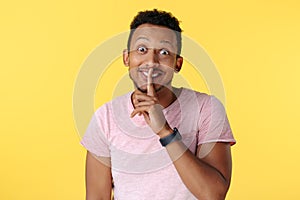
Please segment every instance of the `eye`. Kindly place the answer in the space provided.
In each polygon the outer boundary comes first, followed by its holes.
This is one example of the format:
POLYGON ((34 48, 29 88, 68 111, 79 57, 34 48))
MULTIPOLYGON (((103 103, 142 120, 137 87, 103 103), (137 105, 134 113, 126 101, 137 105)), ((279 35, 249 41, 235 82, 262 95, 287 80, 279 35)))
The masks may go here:
POLYGON ((147 52, 147 48, 143 46, 141 46, 137 48, 137 52, 143 54, 147 52))
POLYGON ((159 52, 160 55, 169 55, 169 51, 165 49, 161 49, 159 52))

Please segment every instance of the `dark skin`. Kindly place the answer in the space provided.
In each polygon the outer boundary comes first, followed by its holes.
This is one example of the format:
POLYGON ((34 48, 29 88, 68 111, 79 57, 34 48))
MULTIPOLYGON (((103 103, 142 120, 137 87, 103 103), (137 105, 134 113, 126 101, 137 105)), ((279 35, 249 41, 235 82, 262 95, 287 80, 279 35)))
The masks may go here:
POLYGON ((91 153, 87 151, 86 160, 86 200, 109 200, 111 199, 112 185, 112 177, 110 164, 110 158, 101 157, 101 158, 95 156, 91 153))
MULTIPOLYGON (((172 128, 166 120, 162 110, 175 101, 180 90, 172 87, 171 82, 173 77, 173 73, 180 71, 183 59, 171 53, 165 54, 166 51, 171 52, 177 52, 176 45, 176 38, 175 34, 172 30, 153 25, 142 24, 135 32, 132 38, 131 49, 138 49, 139 52, 135 52, 123 51, 123 58, 124 64, 129 67, 131 77, 135 84, 136 88, 132 96, 132 101, 134 109, 130 117, 133 117, 138 114, 143 115, 150 128, 153 130, 153 134, 157 134, 161 138, 165 137, 172 133, 172 128), (141 67, 146 66, 146 69, 141 67), (137 89, 138 86, 141 90, 137 89)), ((196 198, 204 200, 209 199, 218 200, 225 199, 230 183, 232 166, 230 144, 220 142, 203 144, 198 146, 196 155, 191 152, 181 141, 176 141, 166 146, 166 149, 177 171, 183 182, 190 191, 196 198)), ((111 168, 109 164, 109 158, 96 158, 88 152, 86 164, 87 200, 111 199, 111 187, 112 183, 111 174, 111 168)))

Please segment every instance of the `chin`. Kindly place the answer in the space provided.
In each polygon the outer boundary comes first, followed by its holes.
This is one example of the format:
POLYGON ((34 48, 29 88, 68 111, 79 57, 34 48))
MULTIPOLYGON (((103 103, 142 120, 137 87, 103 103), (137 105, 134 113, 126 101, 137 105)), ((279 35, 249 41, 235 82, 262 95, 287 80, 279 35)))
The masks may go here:
MULTIPOLYGON (((160 92, 164 87, 165 89, 165 86, 161 85, 154 85, 154 88, 156 93, 160 92)), ((142 87, 144 86, 138 87, 136 85, 136 88, 140 91, 144 93, 147 93, 147 87, 142 87)))

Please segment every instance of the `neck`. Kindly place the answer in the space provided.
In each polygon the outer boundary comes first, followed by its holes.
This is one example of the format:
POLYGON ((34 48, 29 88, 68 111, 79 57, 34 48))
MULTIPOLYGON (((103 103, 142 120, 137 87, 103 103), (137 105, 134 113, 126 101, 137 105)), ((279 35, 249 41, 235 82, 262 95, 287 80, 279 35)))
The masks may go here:
POLYGON ((169 106, 171 104, 176 100, 179 93, 179 91, 180 89, 172 87, 166 87, 162 88, 158 93, 157 91, 157 95, 160 105, 164 107, 165 108, 169 106))

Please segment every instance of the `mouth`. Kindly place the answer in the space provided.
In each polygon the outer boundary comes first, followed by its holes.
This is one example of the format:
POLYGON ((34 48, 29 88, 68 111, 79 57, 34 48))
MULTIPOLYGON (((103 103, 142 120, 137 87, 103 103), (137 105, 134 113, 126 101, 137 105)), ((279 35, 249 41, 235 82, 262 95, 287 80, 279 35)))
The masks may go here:
MULTIPOLYGON (((155 78, 157 77, 162 74, 158 73, 152 73, 152 76, 150 77, 155 78)), ((147 77, 148 77, 148 72, 141 72, 147 77)))
MULTIPOLYGON (((137 76, 134 82, 135 85, 141 92, 146 93, 147 93, 147 85, 149 73, 149 69, 147 68, 141 68, 137 69, 137 76)), ((152 82, 156 92, 160 91, 164 86, 163 82, 164 76, 167 73, 158 68, 154 68, 151 76, 153 82, 152 82)))
MULTIPOLYGON (((152 76, 151 76, 153 79, 158 77, 164 74, 161 70, 155 70, 152 72, 152 76)), ((139 72, 143 74, 144 78, 146 79, 148 76, 149 75, 148 70, 139 70, 139 72)))

